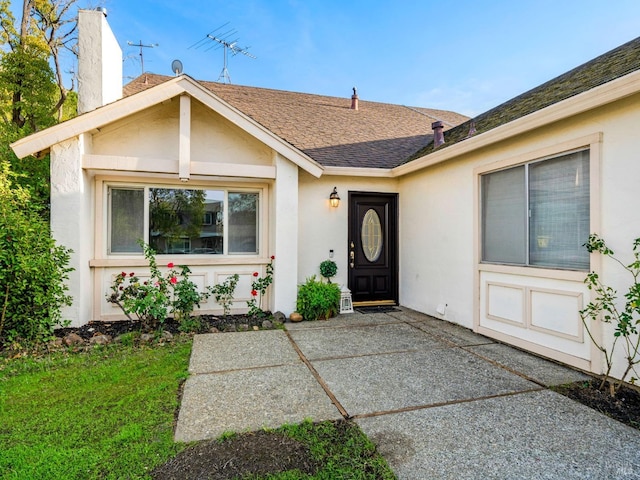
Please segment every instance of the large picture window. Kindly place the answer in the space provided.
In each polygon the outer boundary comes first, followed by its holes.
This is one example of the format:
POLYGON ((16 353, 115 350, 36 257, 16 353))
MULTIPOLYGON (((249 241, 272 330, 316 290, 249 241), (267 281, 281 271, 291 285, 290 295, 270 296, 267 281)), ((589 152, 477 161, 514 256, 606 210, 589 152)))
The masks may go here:
POLYGON ((482 262, 583 270, 589 269, 589 253, 583 245, 588 239, 590 228, 589 150, 583 150, 552 158, 481 175, 481 226, 482 262))
POLYGON ((109 199, 109 253, 142 253, 139 240, 147 242, 159 254, 258 254, 259 192, 240 192, 223 189, 216 190, 149 187, 129 187, 111 186, 108 191, 109 199))

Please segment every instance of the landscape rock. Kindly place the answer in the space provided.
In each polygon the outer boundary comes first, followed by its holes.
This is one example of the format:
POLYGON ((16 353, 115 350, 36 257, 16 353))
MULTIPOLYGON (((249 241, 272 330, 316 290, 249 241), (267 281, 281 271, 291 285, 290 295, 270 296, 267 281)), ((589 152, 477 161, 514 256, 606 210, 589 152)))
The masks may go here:
POLYGON ((211 327, 209 330, 209 333, 220 333, 220 330, 219 329, 215 327, 211 327))
POLYGON ((297 312, 292 312, 289 318, 292 322, 298 322, 302 321, 303 318, 301 314, 297 312))
POLYGON ((64 337, 64 344, 68 346, 72 346, 84 344, 84 339, 77 334, 72 332, 68 334, 68 335, 64 337))
POLYGON ((259 327, 257 326, 253 326, 253 330, 255 331, 259 331, 259 327))
POLYGON ((112 339, 113 338, 108 335, 96 334, 98 335, 95 335, 89 339, 89 344, 94 345, 105 345, 111 343, 112 339))
POLYGON ((234 332, 238 331, 235 325, 228 325, 224 328, 224 332, 234 332))
POLYGON ((140 343, 149 343, 153 342, 154 338, 154 334, 144 333, 140 335, 140 343))
POLYGON ((262 328, 265 329, 273 329, 273 324, 272 322, 268 320, 264 320, 262 323, 262 328))
POLYGON ((245 332, 249 330, 249 325, 247 324, 242 324, 238 325, 238 331, 241 331, 245 332))
POLYGON ((175 337, 174 336, 171 332, 165 330, 165 331, 162 332, 162 338, 166 340, 171 340, 175 337))
POLYGON ((279 311, 278 311, 273 314, 273 318, 275 322, 280 323, 284 323, 286 320, 286 316, 283 312, 279 311))

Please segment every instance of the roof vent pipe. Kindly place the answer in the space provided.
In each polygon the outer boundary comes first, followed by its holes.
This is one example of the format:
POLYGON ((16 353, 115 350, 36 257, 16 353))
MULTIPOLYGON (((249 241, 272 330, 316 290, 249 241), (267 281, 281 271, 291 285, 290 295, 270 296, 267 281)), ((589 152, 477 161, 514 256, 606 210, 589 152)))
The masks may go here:
POLYGON ((352 102, 351 105, 351 109, 354 110, 358 110, 358 102, 359 98, 357 94, 357 90, 356 87, 353 87, 353 94, 351 98, 352 102))
POLYGON ((106 18, 108 13, 106 8, 100 6, 96 8, 96 11, 104 13, 103 14, 106 18))
POLYGON ((443 121, 437 121, 432 123, 431 127, 433 131, 434 138, 433 140, 434 148, 438 148, 440 146, 445 143, 443 130, 444 126, 443 121))

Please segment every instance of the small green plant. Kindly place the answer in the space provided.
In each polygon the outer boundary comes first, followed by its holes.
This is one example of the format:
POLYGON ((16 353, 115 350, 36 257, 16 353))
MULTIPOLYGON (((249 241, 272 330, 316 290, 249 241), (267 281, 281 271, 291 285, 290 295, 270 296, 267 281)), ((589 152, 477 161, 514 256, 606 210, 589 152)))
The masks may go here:
MULTIPOLYGON (((635 371, 635 367, 640 361, 640 335, 638 335, 638 325, 640 325, 640 238, 634 239, 633 248, 634 261, 627 266, 614 256, 614 252, 607 246, 604 240, 595 234, 591 234, 585 246, 590 253, 597 252, 617 262, 633 279, 627 292, 624 296, 626 300, 623 306, 618 303, 616 290, 602 283, 597 273, 593 272, 589 273, 584 281, 590 290, 595 292, 596 298, 579 312, 586 330, 592 342, 604 355, 606 363, 606 371, 600 386, 602 390, 609 381, 610 394, 614 396, 630 373, 635 371), (588 320, 596 322, 601 321, 615 326, 614 337, 609 348, 602 342, 596 340, 593 335, 588 320), (624 372, 619 381, 615 382, 610 379, 611 372, 613 367, 615 350, 621 339, 627 363, 624 372)), ((631 376, 630 382, 635 383, 637 377, 631 376)))
POLYGON ((336 315, 339 311, 341 291, 337 284, 324 283, 316 279, 315 275, 308 278, 305 283, 299 286, 296 305, 297 310, 305 320, 311 320, 326 319, 336 315))
POLYGON ((251 299, 247 303, 249 309, 247 314, 251 316, 262 317, 266 316, 266 312, 262 308, 262 301, 266 294, 268 287, 272 284, 273 280, 274 264, 275 256, 271 256, 269 264, 266 265, 266 274, 264 277, 260 277, 258 272, 253 273, 254 280, 252 282, 251 299))
POLYGON ((326 260, 320 263, 320 272, 323 277, 326 278, 328 283, 331 283, 331 278, 335 276, 337 272, 337 265, 334 261, 330 260, 326 260))
POLYGON ((179 327, 178 326, 179 331, 187 333, 198 333, 203 331, 205 327, 205 323, 202 320, 200 316, 191 316, 181 320, 179 327))
POLYGON ((165 275, 160 271, 155 258, 155 252, 148 244, 141 242, 145 258, 149 261, 150 276, 148 280, 142 281, 132 272, 128 274, 124 271, 118 274, 110 288, 111 293, 107 294, 107 301, 120 307, 130 321, 132 312, 141 321, 145 330, 154 330, 163 324, 168 314, 172 313, 181 322, 187 320, 195 308, 200 306, 200 301, 204 299, 207 295, 198 293, 196 285, 187 277, 191 270, 186 266, 181 266, 179 273, 172 262, 167 264, 168 271, 165 275))
POLYGON ((214 297, 215 301, 223 307, 223 311, 225 316, 229 315, 234 296, 236 286, 240 278, 238 274, 234 274, 234 275, 227 277, 224 281, 213 286, 209 286, 208 289, 209 293, 214 297))

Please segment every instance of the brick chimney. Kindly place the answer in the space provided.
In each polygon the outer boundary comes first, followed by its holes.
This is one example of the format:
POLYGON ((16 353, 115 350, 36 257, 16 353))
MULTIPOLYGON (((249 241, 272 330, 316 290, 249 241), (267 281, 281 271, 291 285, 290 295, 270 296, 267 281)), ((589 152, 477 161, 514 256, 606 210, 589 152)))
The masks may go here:
POLYGON ((440 146, 445 143, 443 131, 444 126, 442 121, 437 121, 432 123, 431 127, 433 131, 434 139, 433 138, 434 148, 438 148, 440 146))
POLYGON ((123 79, 122 60, 122 51, 106 19, 107 14, 106 9, 100 7, 95 10, 79 10, 78 15, 78 114, 85 113, 122 98, 122 83, 123 79))
POLYGON ((354 110, 358 110, 358 104, 359 96, 358 98, 356 87, 353 87, 353 94, 351 98, 352 102, 351 105, 351 109, 354 110))

